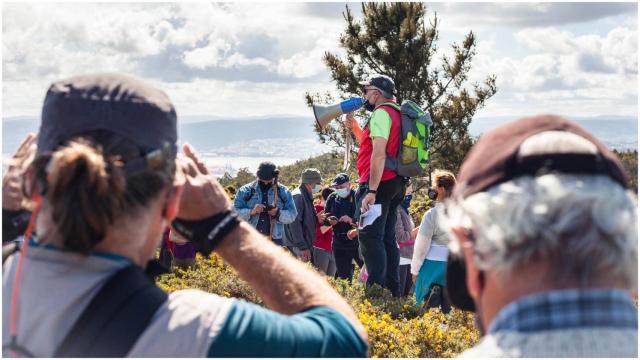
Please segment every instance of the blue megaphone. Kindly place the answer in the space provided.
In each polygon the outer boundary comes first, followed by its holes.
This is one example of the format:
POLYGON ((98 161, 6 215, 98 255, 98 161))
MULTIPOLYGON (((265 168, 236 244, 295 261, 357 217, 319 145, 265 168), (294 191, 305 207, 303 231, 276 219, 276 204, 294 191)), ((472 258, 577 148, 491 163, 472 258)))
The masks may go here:
POLYGON ((314 113, 315 118, 318 123, 321 127, 325 127, 330 121, 342 115, 360 109, 364 104, 364 99, 360 97, 354 97, 345 100, 337 104, 330 105, 326 106, 318 105, 314 105, 312 106, 314 113))

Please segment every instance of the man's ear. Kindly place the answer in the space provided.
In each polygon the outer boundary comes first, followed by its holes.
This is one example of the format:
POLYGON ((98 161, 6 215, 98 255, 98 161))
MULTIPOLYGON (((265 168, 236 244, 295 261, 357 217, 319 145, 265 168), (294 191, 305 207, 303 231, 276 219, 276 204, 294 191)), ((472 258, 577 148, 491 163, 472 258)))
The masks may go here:
POLYGON ((165 219, 170 223, 174 220, 178 213, 181 196, 182 196, 183 186, 174 186, 168 194, 167 199, 164 215, 165 219))
POLYGON ((468 232, 461 228, 455 228, 451 229, 460 245, 461 251, 464 258, 466 269, 466 283, 469 294, 474 300, 478 299, 484 286, 483 272, 476 266, 473 256, 474 254, 473 243, 469 238, 468 232))

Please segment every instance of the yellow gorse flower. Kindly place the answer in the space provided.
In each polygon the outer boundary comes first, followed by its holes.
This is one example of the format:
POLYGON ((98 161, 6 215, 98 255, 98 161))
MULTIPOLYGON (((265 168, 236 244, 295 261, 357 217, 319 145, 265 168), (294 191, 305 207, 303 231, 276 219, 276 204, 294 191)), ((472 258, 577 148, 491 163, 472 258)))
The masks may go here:
MULTIPOLYGON (((370 354, 372 358, 381 358, 396 357, 400 358, 433 357, 453 357, 477 343, 479 335, 475 328, 472 314, 455 309, 445 316, 439 309, 431 309, 427 311, 416 305, 413 298, 395 299, 387 291, 373 289, 365 291, 364 286, 356 280, 351 285, 347 281, 327 278, 337 291, 351 304, 369 336, 370 354)), ((184 289, 197 289, 228 297, 233 296, 260 304, 263 302, 244 281, 240 280, 234 270, 215 254, 207 258, 198 254, 196 259, 197 265, 196 270, 163 275, 158 281, 159 287, 168 292, 184 289)), ((359 270, 353 277, 357 278, 359 270)))

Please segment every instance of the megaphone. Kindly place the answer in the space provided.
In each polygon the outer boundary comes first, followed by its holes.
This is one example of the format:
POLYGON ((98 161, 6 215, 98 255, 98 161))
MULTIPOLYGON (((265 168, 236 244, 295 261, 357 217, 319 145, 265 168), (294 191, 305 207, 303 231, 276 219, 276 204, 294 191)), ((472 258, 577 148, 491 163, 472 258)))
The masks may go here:
POLYGON ((330 105, 326 106, 318 105, 314 105, 312 106, 314 113, 315 118, 317 122, 322 128, 326 126, 330 121, 344 114, 357 110, 364 105, 364 100, 360 97, 355 97, 343 101, 337 104, 330 105))

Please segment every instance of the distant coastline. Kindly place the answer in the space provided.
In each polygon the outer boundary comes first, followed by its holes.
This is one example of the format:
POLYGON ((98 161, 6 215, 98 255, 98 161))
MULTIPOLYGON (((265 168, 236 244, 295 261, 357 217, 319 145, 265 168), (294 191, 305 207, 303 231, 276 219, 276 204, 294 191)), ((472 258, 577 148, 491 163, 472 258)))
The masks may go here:
MULTIPOLYGON (((269 160, 281 166, 291 164, 298 160, 306 159, 333 150, 330 146, 321 144, 313 130, 313 118, 289 116, 266 117, 258 119, 237 120, 221 120, 212 117, 200 116, 196 118, 185 117, 179 125, 179 143, 188 142, 201 152, 208 166, 215 176, 222 176, 226 171, 233 175, 241 168, 246 168, 253 172, 261 161, 269 160)), ((638 150, 638 120, 632 117, 611 117, 567 117, 573 119, 609 146, 618 150, 638 150)), ((3 166, 28 132, 37 132, 38 117, 19 117, 3 118, 3 145, 3 166)), ((518 117, 475 118, 469 129, 472 136, 478 136, 491 128, 518 117)))

